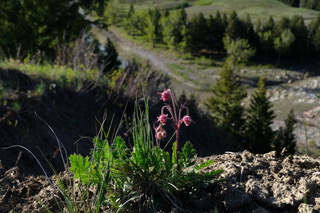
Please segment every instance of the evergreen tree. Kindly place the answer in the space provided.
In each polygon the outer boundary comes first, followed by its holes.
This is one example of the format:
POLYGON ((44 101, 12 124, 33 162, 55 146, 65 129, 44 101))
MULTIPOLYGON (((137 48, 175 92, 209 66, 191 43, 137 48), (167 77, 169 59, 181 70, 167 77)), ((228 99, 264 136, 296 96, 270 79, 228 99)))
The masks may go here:
POLYGON ((275 25, 274 32, 275 36, 280 36, 283 31, 287 29, 290 29, 290 19, 287 17, 282 17, 275 25))
POLYGON ((125 20, 124 21, 123 20, 124 24, 125 31, 126 29, 129 35, 133 35, 134 36, 136 30, 138 26, 137 27, 138 23, 137 24, 138 19, 136 17, 135 10, 133 4, 130 4, 130 7, 126 16, 125 20))
POLYGON ((200 50, 207 49, 208 43, 206 42, 208 37, 208 30, 207 21, 203 14, 199 13, 191 19, 189 24, 188 27, 189 39, 187 45, 188 50, 193 54, 197 54, 200 50))
POLYGON ((155 46, 155 44, 162 41, 162 32, 160 20, 161 18, 161 14, 158 8, 154 8, 156 9, 149 9, 147 17, 146 25, 146 29, 145 29, 147 38, 152 44, 154 48, 155 46))
POLYGON ((318 15, 316 19, 315 19, 308 25, 309 37, 309 42, 311 50, 310 51, 318 53, 320 52, 320 15, 318 15))
POLYGON ((249 58, 253 56, 255 53, 255 49, 251 48, 247 40, 243 39, 238 39, 234 40, 227 36, 223 38, 223 40, 225 48, 227 52, 228 56, 226 60, 226 64, 227 63, 235 70, 240 63, 244 63, 248 62, 249 58))
POLYGON ((262 29, 263 32, 270 31, 271 31, 273 35, 275 31, 275 24, 274 20, 272 16, 270 16, 269 19, 265 24, 262 29))
POLYGON ((290 29, 292 32, 295 38, 294 43, 293 41, 292 47, 290 53, 291 56, 302 59, 305 57, 309 50, 308 37, 308 30, 305 24, 304 25, 304 20, 302 16, 293 16, 291 20, 290 21, 290 29))
POLYGON ((246 142, 242 144, 244 148, 254 153, 265 153, 271 151, 272 147, 272 143, 274 138, 274 134, 271 125, 275 117, 274 113, 272 109, 272 105, 267 96, 266 91, 265 84, 265 80, 262 76, 259 80, 257 90, 253 94, 250 100, 250 104, 247 110, 245 135, 246 142))
POLYGON ((245 88, 241 85, 240 78, 234 74, 232 69, 226 64, 221 71, 219 80, 217 81, 212 90, 212 97, 208 99, 206 104, 213 117, 215 125, 219 128, 225 132, 225 136, 224 141, 231 137, 232 140, 241 141, 241 133, 243 129, 244 121, 244 108, 242 104, 243 100, 247 94, 245 88))
POLYGON ((118 70, 121 64, 121 61, 119 60, 118 53, 114 45, 110 39, 108 37, 107 42, 107 46, 104 48, 99 47, 96 51, 98 55, 98 63, 101 68, 102 72, 106 74, 107 73, 109 73, 115 70, 118 70))
POLYGON ((275 30, 275 24, 272 16, 270 16, 269 20, 264 25, 257 29, 257 33, 259 37, 259 53, 261 53, 268 57, 269 55, 273 53, 274 47, 273 49, 273 45, 275 30))
POLYGON ((216 53, 220 53, 224 52, 224 48, 223 39, 225 31, 225 27, 220 13, 218 12, 217 12, 215 17, 211 16, 209 17, 208 22, 208 42, 207 40, 208 45, 208 49, 216 53))
POLYGON ((295 37, 291 31, 290 29, 286 29, 279 35, 281 36, 276 37, 274 41, 274 47, 275 49, 278 53, 278 63, 280 62, 281 56, 287 54, 290 50, 293 43, 295 39, 295 37))
POLYGON ((242 27, 244 26, 238 17, 236 12, 234 10, 230 15, 227 22, 228 22, 226 28, 225 32, 226 36, 227 36, 234 40, 241 38, 243 38, 244 32, 245 31, 242 27))
POLYGON ((183 40, 183 31, 185 30, 186 26, 186 15, 184 9, 180 9, 182 10, 172 12, 171 14, 165 17, 163 17, 162 21, 163 37, 163 41, 172 49, 177 49, 180 45, 180 44, 183 40))
POLYGON ((259 38, 255 30, 250 17, 248 13, 243 23, 245 32, 244 31, 245 36, 244 39, 246 39, 250 45, 250 46, 255 48, 258 47, 259 39, 259 38))
POLYGON ((296 138, 293 132, 296 124, 297 122, 296 118, 294 116, 294 111, 291 109, 286 120, 285 121, 285 127, 280 127, 276 134, 273 146, 273 147, 279 157, 284 147, 286 150, 286 154, 295 154, 296 150, 296 138))

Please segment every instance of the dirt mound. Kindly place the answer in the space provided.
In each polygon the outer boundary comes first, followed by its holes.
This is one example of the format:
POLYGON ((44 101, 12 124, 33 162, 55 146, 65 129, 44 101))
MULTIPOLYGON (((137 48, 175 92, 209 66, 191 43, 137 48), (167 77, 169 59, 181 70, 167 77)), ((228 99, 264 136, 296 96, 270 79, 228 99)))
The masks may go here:
MULTIPOLYGON (((289 212, 311 213, 320 211, 320 159, 314 159, 304 156, 292 156, 292 155, 276 158, 274 151, 263 155, 257 155, 244 151, 244 152, 210 156, 205 158, 198 158, 199 162, 211 159, 215 160, 214 164, 207 168, 209 170, 224 169, 225 171, 220 176, 220 181, 208 187, 204 196, 186 204, 194 207, 194 212, 230 212, 253 212, 257 213, 274 212, 289 212)), ((22 176, 17 167, 7 170, 0 169, 0 212, 46 212, 41 203, 51 208, 53 212, 59 212, 55 207, 56 197, 61 196, 55 187, 43 176, 22 176)))
POLYGON ((235 153, 213 156, 201 159, 201 161, 210 159, 214 159, 216 163, 212 167, 207 169, 222 169, 226 171, 220 176, 227 181, 221 181, 215 191, 215 197, 217 197, 220 209, 227 212, 320 212, 320 159, 315 159, 304 156, 292 156, 292 155, 276 158, 275 152, 255 155, 246 151, 239 153, 235 153))

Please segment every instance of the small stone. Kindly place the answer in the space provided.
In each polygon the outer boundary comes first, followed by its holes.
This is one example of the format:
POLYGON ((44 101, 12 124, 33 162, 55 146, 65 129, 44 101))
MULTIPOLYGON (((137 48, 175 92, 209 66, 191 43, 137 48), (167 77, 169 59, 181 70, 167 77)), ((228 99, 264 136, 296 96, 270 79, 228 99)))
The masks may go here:
POLYGON ((299 205, 298 209, 298 213, 316 213, 316 212, 311 204, 310 204, 303 203, 299 205))

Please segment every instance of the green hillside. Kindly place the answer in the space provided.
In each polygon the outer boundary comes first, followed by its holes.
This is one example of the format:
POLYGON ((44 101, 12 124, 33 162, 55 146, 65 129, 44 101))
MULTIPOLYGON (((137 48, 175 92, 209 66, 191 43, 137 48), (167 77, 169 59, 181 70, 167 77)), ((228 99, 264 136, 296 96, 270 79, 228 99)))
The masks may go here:
POLYGON ((278 19, 284 16, 291 17, 295 15, 299 15, 303 16, 306 21, 314 19, 319 13, 319 12, 313 10, 300 8, 294 8, 276 0, 267 0, 269 1, 261 0, 219 0, 205 1, 209 4, 203 5, 197 5, 197 2, 206 2, 203 0, 195 1, 192 6, 185 9, 190 16, 197 13, 200 11, 206 15, 213 14, 217 11, 228 12, 234 10, 240 15, 238 16, 243 16, 249 14, 252 20, 257 20, 266 21, 270 15, 274 17, 276 21, 278 19))
MULTIPOLYGON (((269 1, 261 0, 195 0, 197 1, 191 0, 185 1, 177 0, 179 1, 167 0, 156 0, 152 1, 148 0, 144 1, 142 0, 140 1, 126 1, 127 3, 132 2, 137 10, 144 9, 149 7, 153 8, 155 7, 173 9, 184 6, 189 16, 192 16, 201 12, 205 15, 215 14, 216 11, 225 12, 230 12, 234 10, 241 16, 249 14, 253 21, 259 20, 263 22, 268 20, 269 16, 273 16, 275 20, 277 20, 284 16, 291 17, 295 15, 303 16, 306 21, 307 22, 315 18, 320 12, 308 9, 291 7, 277 0, 267 0, 269 1)), ((123 5, 127 6, 126 4, 123 5)))

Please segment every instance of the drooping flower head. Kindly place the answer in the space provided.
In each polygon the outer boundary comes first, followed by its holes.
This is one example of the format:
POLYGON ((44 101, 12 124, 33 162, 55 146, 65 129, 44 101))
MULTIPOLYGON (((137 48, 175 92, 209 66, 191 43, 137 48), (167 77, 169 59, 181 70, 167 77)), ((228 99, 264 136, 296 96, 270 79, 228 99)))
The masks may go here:
POLYGON ((157 116, 158 120, 156 121, 158 121, 163 125, 165 125, 167 121, 168 117, 168 115, 166 114, 161 114, 158 118, 157 116))
POLYGON ((160 131, 156 132, 156 138, 161 140, 162 139, 167 137, 167 134, 165 130, 161 129, 160 131))
POLYGON ((170 100, 171 96, 171 90, 169 89, 166 90, 165 88, 164 91, 162 93, 158 93, 161 94, 161 98, 159 98, 165 102, 170 100))
POLYGON ((181 120, 181 122, 182 122, 187 126, 189 126, 191 124, 192 120, 190 116, 189 115, 185 115, 181 120))

